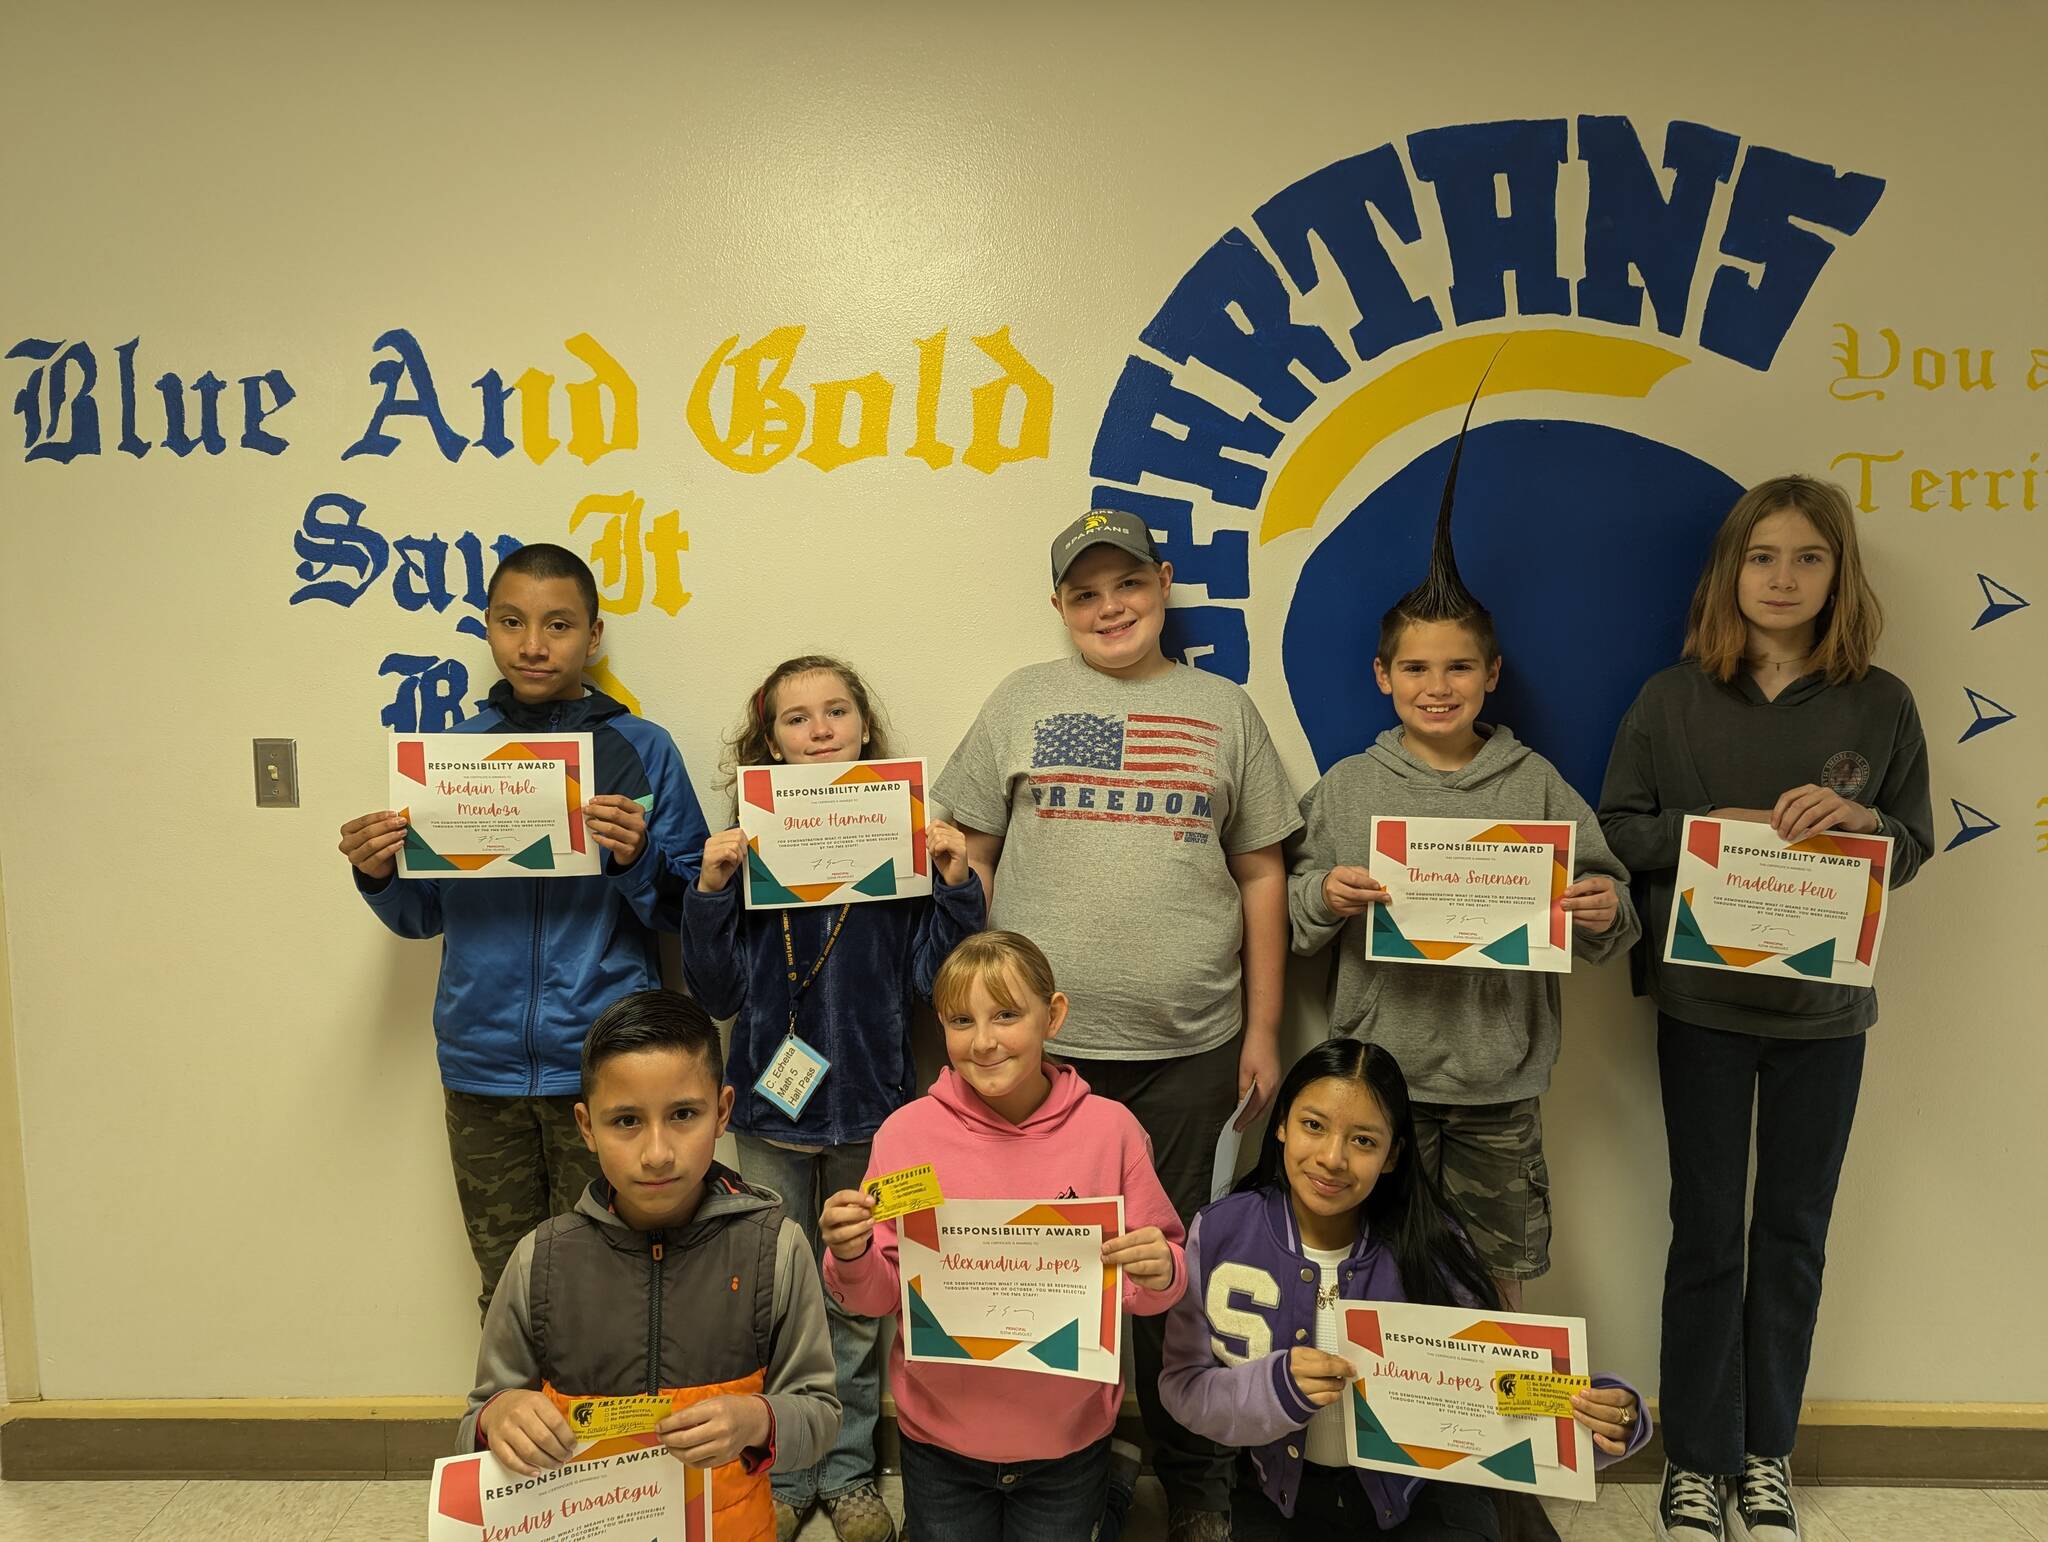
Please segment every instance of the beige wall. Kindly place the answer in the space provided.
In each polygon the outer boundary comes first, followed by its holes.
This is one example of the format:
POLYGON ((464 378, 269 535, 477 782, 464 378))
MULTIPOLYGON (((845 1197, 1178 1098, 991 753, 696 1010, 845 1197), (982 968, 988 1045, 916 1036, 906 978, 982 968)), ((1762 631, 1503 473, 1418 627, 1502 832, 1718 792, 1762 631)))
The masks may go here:
MULTIPOLYGON (((0 85, 0 335, 93 343, 107 454, 24 464, 18 416, 0 423, 0 609, 12 644, 0 843, 26 1188, 34 1290, 35 1366, 45 1396, 355 1395, 459 1391, 473 1357, 472 1278, 447 1177, 428 1017, 437 950, 388 936, 354 898, 333 842, 342 819, 382 802, 385 653, 453 654, 485 685, 489 658, 444 615, 399 612, 386 582, 352 608, 295 605, 293 533, 314 494, 347 492, 379 532, 564 539, 578 499, 629 488, 689 532, 682 607, 614 617, 609 659, 711 793, 718 735, 764 667, 797 649, 841 649, 871 672, 908 745, 942 759, 1002 672, 1065 646, 1043 598, 1046 538, 1084 502, 1095 426, 1139 330, 1206 246, 1290 181, 1345 156, 1446 123, 1625 113, 1653 153, 1679 117, 1888 181, 1877 215, 1836 253, 1767 373, 1661 338, 1692 362, 1640 402, 1539 392, 1526 411, 1610 424, 1678 445, 1741 480, 1873 448, 1931 468, 2029 465, 2048 395, 2027 390, 2028 350, 2048 348, 2035 9, 1729 5, 1707 22, 1623 4, 1499 8, 1490 19, 1355 5, 836 8, 625 6, 515 4, 45 8, 13 24, 0 85), (371 340, 392 325, 416 332, 464 434, 484 369, 584 378, 562 340, 592 333, 639 384, 640 447, 601 459, 440 458, 416 420, 391 459, 338 459, 369 419, 371 340), (804 324, 792 386, 883 372, 897 388, 889 456, 824 472, 793 458, 757 476, 719 466, 687 428, 683 404, 715 347, 804 324), (918 340, 951 329, 938 429, 964 451, 973 389, 997 370, 968 340, 1003 328, 1056 392, 1048 455, 986 473, 910 459, 918 340), (139 335, 142 389, 166 369, 228 378, 227 454, 116 454, 115 347, 139 335), (1995 391, 1891 389, 1884 401, 1831 399, 1837 321, 1938 348, 1997 349, 1995 391), (239 449, 239 376, 282 368, 299 397, 269 425, 293 443, 274 459, 239 449), (298 739, 304 807, 252 808, 248 739, 298 739)), ((1914 510, 1885 486, 1863 532, 1892 621, 1881 659, 1915 686, 1930 733, 1941 840, 1956 796, 2006 827, 1939 860, 1899 900, 1883 956, 1884 1002, 1838 1214, 1810 1392, 1822 1398, 2012 1401, 2038 1397, 2042 1047, 2034 800, 2044 794, 2041 607, 1973 633, 1978 572, 2048 600, 2039 511, 1914 510), (2021 715, 1963 745, 1966 684, 2021 715)), ((1567 1053, 1546 1109, 1559 1209, 1557 1266, 1531 1303, 1588 1314, 1599 1359, 1653 1380, 1665 1173, 1648 1012, 1617 967, 1571 978, 1567 1053)), ((1253 547, 1251 685, 1300 787, 1315 771, 1277 662, 1285 599, 1322 529, 1253 547)), ((1346 487, 1360 492, 1450 431, 1442 414, 1405 430, 1346 487)), ((1626 627, 1626 593, 1585 593, 1566 619, 1596 649, 1626 627)), ((1297 968, 1289 1031, 1297 1049, 1318 1032, 1319 963, 1297 968)), ((1450 276, 1440 237, 1402 254, 1411 282, 1441 298, 1450 276)), ((1562 272, 1579 259, 1567 175, 1562 272)), ((1522 323, 1616 333, 1567 316, 1522 323)))

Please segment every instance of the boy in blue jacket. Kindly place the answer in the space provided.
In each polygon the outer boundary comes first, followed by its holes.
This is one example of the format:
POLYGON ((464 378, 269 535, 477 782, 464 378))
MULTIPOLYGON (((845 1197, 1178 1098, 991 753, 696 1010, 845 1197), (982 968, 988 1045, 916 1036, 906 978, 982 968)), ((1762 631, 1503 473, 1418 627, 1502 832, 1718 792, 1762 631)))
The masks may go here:
POLYGON ((584 1030, 612 1000, 660 985, 655 929, 676 930, 680 900, 708 832, 676 746, 666 731, 582 683, 582 670, 603 636, 596 585, 587 564, 564 547, 524 546, 499 563, 487 592, 487 631, 500 675, 484 709, 456 726, 465 733, 541 730, 592 734, 597 794, 586 802, 586 825, 604 852, 600 875, 451 882, 395 876, 406 820, 387 809, 345 823, 339 848, 352 865, 358 890, 381 920, 401 937, 445 939, 434 1017, 452 1163, 470 1245, 481 1274, 481 1311, 519 1239, 553 1214, 569 1211, 598 1172, 573 1119, 584 1030))

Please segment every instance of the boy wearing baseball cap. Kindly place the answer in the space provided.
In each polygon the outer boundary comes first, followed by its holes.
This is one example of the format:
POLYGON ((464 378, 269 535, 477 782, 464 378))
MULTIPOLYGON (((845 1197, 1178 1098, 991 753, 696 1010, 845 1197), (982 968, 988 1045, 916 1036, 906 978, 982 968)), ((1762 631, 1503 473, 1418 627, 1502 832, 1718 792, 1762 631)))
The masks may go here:
MULTIPOLYGON (((1216 1139, 1242 1093, 1258 1083, 1241 1123, 1257 1115, 1279 1081, 1278 1026, 1288 942, 1282 841, 1300 826, 1296 800, 1256 706, 1236 683, 1166 657, 1160 642, 1173 575, 1143 521, 1125 511, 1091 510, 1051 543, 1052 602, 1075 646, 1071 656, 1018 669, 997 686, 932 790, 967 834, 970 859, 993 879, 989 926, 1027 934, 1044 950, 1072 1003, 1059 1043, 1095 1093, 1125 1103, 1147 1131, 1159 1177, 1185 1224, 1206 1201, 1216 1139)), ((1172 1542, 1228 1537, 1229 1454, 1174 1424, 1157 1399, 1161 1336, 1151 1318, 1133 1322, 1139 1400, 1169 1503, 1172 1542)))

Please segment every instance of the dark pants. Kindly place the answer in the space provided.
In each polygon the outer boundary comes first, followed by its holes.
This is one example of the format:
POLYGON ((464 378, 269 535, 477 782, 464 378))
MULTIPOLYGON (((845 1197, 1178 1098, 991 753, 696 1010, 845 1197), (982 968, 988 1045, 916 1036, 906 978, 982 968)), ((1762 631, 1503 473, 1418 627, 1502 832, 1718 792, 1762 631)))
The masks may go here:
POLYGON ((1780 1458, 1792 1452, 1820 1297, 1827 1231, 1857 1101, 1866 1043, 1862 1033, 1819 1040, 1778 1039, 1697 1027, 1659 1014, 1659 1066, 1670 1159, 1672 1236, 1663 1295, 1660 1405, 1666 1451, 1674 1464, 1707 1474, 1736 1475, 1746 1454, 1780 1458), (1757 1161, 1744 1256, 1752 1117, 1757 1161))
POLYGON ((1286 1518, 1259 1488, 1250 1473, 1237 1489, 1232 1506, 1232 1542, 1286 1542, 1290 1539, 1393 1538, 1403 1542, 1500 1542, 1492 1493, 1485 1489, 1433 1481, 1422 1486, 1404 1523, 1390 1530, 1380 1531, 1372 1502, 1354 1471, 1305 1463, 1294 1515, 1286 1518))
POLYGON ((1069 1454, 1047 1460, 995 1463, 964 1457, 904 1436, 900 1441, 907 1542, 1087 1542, 1103 1510, 1109 1466, 1108 1436, 1069 1454))
POLYGON ((573 1114, 576 1097, 487 1097, 444 1089, 445 1116, 452 1165, 465 1228, 481 1277, 480 1312, 486 1311, 505 1265, 521 1239, 551 1216, 573 1210, 587 1185, 601 1175, 597 1160, 584 1144, 573 1114))
MULTIPOLYGON (((1238 1039, 1189 1057, 1144 1061, 1074 1060, 1092 1092, 1123 1104, 1137 1118, 1151 1142, 1155 1172, 1185 1226, 1208 1201, 1217 1139, 1237 1100, 1238 1039)), ((1158 1392, 1166 1317, 1133 1317, 1129 1323, 1138 1398, 1143 1422, 1153 1447, 1152 1464, 1172 1509, 1227 1511, 1230 1505, 1232 1452, 1181 1427, 1162 1406, 1158 1392)))

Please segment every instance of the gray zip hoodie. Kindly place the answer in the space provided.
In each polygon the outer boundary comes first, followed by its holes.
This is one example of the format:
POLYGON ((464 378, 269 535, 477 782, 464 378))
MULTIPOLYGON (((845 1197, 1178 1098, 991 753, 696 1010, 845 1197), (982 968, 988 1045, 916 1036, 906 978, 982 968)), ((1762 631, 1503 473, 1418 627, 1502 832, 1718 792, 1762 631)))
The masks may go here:
POLYGON ((1479 725, 1484 741, 1471 763, 1451 773, 1431 768, 1406 751, 1399 728, 1384 730, 1371 749, 1337 763, 1301 802, 1305 828, 1290 843, 1289 905, 1293 950, 1308 956, 1340 938, 1329 998, 1330 1030, 1376 1041, 1399 1059, 1412 1097, 1427 1102, 1464 1105, 1508 1102, 1542 1094, 1560 1048, 1560 988, 1556 974, 1377 962, 1367 960, 1367 916, 1339 918, 1323 900, 1323 881, 1336 865, 1367 866, 1373 816, 1572 820, 1577 825, 1577 878, 1603 873, 1616 881, 1620 904, 1614 926, 1597 936, 1574 927, 1574 955, 1596 964, 1629 948, 1641 929, 1627 890, 1628 873, 1611 852, 1593 812, 1547 760, 1516 740, 1510 729, 1479 725))

